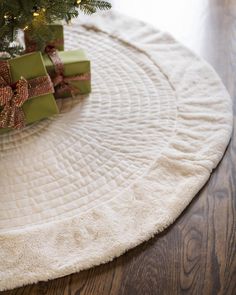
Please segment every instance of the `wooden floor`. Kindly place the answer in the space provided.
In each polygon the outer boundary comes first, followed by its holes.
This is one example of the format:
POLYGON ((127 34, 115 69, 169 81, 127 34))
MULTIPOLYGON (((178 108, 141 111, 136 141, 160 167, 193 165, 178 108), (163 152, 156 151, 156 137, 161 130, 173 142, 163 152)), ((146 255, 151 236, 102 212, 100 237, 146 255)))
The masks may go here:
MULTIPOLYGON (((173 226, 160 235, 132 250, 110 263, 56 280, 37 284, 6 292, 1 292, 1 295, 102 295, 173 295, 177 294, 198 295, 231 295, 236 294, 236 165, 236 135, 234 130, 234 135, 223 159, 208 183, 173 226)), ((145 1, 137 0, 114 0, 114 6, 126 13, 147 20, 162 29, 170 32, 178 39, 210 62, 219 74, 235 102, 236 100, 236 0, 149 0, 145 1), (150 7, 144 7, 146 3, 150 7)), ((236 114, 236 108, 234 104, 234 114, 236 114)))

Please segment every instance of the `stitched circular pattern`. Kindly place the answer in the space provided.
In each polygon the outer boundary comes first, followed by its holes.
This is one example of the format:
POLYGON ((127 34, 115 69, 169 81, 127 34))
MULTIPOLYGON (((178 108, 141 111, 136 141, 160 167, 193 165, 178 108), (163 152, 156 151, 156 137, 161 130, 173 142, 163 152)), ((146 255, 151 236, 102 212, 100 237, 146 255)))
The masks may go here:
POLYGON ((176 100, 174 92, 165 77, 149 58, 135 48, 126 47, 120 42, 114 39, 108 38, 101 32, 87 33, 81 28, 66 35, 70 38, 67 42, 72 49, 84 45, 88 47, 87 51, 92 60, 93 76, 93 93, 87 97, 65 100, 60 102, 61 115, 45 122, 38 123, 28 127, 25 131, 4 135, 1 141, 2 174, 0 180, 2 192, 1 203, 0 227, 4 230, 61 219, 79 214, 115 197, 144 174, 174 133, 176 117, 176 100), (74 35, 82 36, 74 39, 74 35))
POLYGON ((0 290, 61 276, 108 261, 146 240, 172 223, 184 209, 207 180, 212 170, 218 163, 224 152, 230 137, 232 126, 232 110, 229 96, 214 70, 167 34, 158 31, 140 22, 134 21, 115 13, 104 17, 92 18, 83 25, 66 28, 66 46, 68 50, 80 47, 84 47, 92 63, 92 91, 90 95, 58 101, 60 115, 27 127, 22 131, 14 131, 0 136, 0 202, 0 266, 1 272, 0 290))

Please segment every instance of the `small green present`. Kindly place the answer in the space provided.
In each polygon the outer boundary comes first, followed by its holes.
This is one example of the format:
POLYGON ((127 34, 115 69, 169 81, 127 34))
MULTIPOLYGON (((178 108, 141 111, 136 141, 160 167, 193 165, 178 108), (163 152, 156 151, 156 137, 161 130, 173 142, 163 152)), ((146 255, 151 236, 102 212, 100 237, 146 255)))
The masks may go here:
POLYGON ((64 98, 72 96, 78 94, 87 94, 91 92, 91 75, 90 62, 87 58, 83 50, 63 51, 57 51, 53 48, 49 49, 48 53, 43 55, 44 63, 49 74, 53 82, 55 89, 55 98, 64 98))
POLYGON ((41 53, 37 51, 36 53, 32 53, 12 59, 0 61, 0 134, 11 129, 19 129, 29 124, 51 116, 59 112, 53 93, 54 93, 53 85, 44 65, 41 53))
POLYGON ((60 51, 64 51, 64 30, 63 25, 57 24, 50 24, 44 25, 43 30, 43 34, 45 30, 45 26, 46 26, 48 35, 46 38, 44 35, 40 39, 40 28, 37 27, 37 31, 35 33, 33 28, 30 28, 24 31, 24 36, 26 51, 26 53, 37 51, 39 51, 44 52, 46 47, 47 46, 51 46, 55 48, 60 51))

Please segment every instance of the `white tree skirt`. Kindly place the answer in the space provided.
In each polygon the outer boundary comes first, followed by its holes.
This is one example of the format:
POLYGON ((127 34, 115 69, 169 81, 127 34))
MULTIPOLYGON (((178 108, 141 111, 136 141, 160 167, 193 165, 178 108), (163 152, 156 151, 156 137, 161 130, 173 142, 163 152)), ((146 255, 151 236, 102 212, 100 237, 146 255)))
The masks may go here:
POLYGON ((93 93, 87 97, 65 100, 60 102, 62 113, 54 118, 37 123, 20 132, 15 131, 0 136, 0 203, 0 290, 8 289, 42 280, 47 280, 62 276, 109 261, 161 231, 174 221, 206 182, 213 168, 217 165, 223 154, 231 135, 232 115, 230 98, 220 80, 211 67, 177 42, 172 37, 138 21, 114 13, 101 17, 92 17, 84 25, 67 27, 66 34, 66 49, 85 48, 92 63, 93 93))

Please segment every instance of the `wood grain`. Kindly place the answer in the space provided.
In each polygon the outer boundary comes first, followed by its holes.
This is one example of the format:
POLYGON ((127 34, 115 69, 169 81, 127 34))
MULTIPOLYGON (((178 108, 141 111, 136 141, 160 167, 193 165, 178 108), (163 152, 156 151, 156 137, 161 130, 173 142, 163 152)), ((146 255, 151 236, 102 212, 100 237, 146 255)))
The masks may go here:
MULTIPOLYGON (((179 294, 202 295, 236 295, 236 161, 236 135, 235 130, 232 139, 223 159, 212 175, 208 183, 174 224, 163 233, 134 249, 110 263, 56 280, 40 283, 1 293, 1 295, 155 295, 172 295, 179 294)), ((143 1, 137 1, 134 10, 132 0, 117 0, 114 4, 119 9, 129 14, 147 19, 157 26, 169 31, 184 43, 209 61, 219 74, 235 102, 236 102, 236 0, 182 0, 176 1, 150 0, 149 8, 143 8, 143 1), (153 11, 159 12, 160 19, 152 15, 153 11), (168 13, 171 9, 171 19, 168 13), (187 16, 180 19, 180 15, 187 16), (138 15, 139 10, 142 14, 138 15)), ((234 104, 234 116, 236 116, 236 104, 234 104)))

